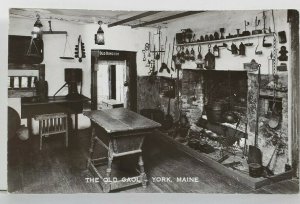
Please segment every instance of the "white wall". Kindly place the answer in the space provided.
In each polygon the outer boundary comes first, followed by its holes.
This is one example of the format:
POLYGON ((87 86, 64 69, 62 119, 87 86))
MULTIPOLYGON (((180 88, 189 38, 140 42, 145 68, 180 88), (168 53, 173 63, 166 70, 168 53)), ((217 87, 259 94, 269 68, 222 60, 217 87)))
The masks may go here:
MULTIPOLYGON (((86 61, 89 59, 83 59, 82 63, 78 63, 78 59, 70 60, 65 60, 58 58, 63 56, 64 47, 65 43, 65 35, 60 34, 56 35, 52 34, 50 35, 43 35, 44 45, 44 61, 41 63, 45 64, 45 77, 49 84, 49 95, 53 95, 64 83, 64 68, 82 68, 84 76, 89 70, 86 65, 86 61)), ((79 35, 83 35, 82 25, 74 24, 74 23, 52 20, 52 31, 68 31, 68 40, 72 51, 71 55, 74 55, 75 44, 77 44, 78 38, 79 35)), ((34 21, 30 19, 14 18, 10 18, 9 27, 9 35, 25 35, 30 36, 34 21)), ((43 28, 45 31, 49 30, 48 21, 42 19, 43 28)), ((57 95, 65 95, 67 92, 67 88, 65 88, 57 95)), ((69 50, 67 47, 66 52, 69 56, 70 54, 69 50)))
MULTIPOLYGON (((236 34, 236 29, 240 29, 240 32, 244 31, 244 20, 250 21, 250 26, 247 27, 247 30, 254 31, 254 23, 256 15, 261 21, 261 25, 257 28, 262 29, 263 27, 262 14, 262 10, 256 10, 254 11, 214 11, 197 14, 183 19, 180 19, 168 24, 167 33, 169 39, 172 39, 176 33, 181 32, 181 29, 191 28, 196 35, 196 39, 199 39, 201 35, 212 34, 217 31, 218 33, 220 28, 225 28, 225 37, 229 33, 236 34)), ((234 41, 237 46, 241 43, 251 42, 255 44, 251 47, 246 47, 246 56, 232 55, 230 51, 220 48, 220 58, 216 58, 216 70, 239 70, 243 69, 243 63, 250 62, 252 58, 262 65, 262 73, 268 74, 268 59, 273 47, 267 48, 262 47, 262 37, 260 37, 258 50, 263 50, 263 55, 255 55, 255 48, 258 42, 258 38, 252 38, 248 40, 234 41)), ((287 20, 287 10, 275 10, 274 12, 276 32, 286 30, 287 44, 277 44, 278 52, 281 45, 283 45, 289 48, 289 32, 287 20)), ((270 26, 273 32, 273 26, 271 16, 271 11, 267 11, 266 28, 270 26)), ((196 68, 196 64, 193 62, 186 63, 181 67, 186 68, 196 68)), ((201 45, 203 58, 205 56, 208 50, 208 45, 206 44, 201 45)), ((272 43, 273 37, 266 37, 267 42, 272 43)), ((197 46, 194 46, 194 50, 198 56, 197 46)), ((227 41, 229 48, 232 43, 231 41, 227 41)), ((216 44, 211 44, 211 48, 216 44)), ((222 43, 218 43, 220 46, 222 43)), ((271 66, 270 71, 271 73, 271 66)))
MULTIPOLYGON (((45 64, 45 77, 48 82, 49 88, 49 95, 52 95, 65 83, 64 78, 64 68, 82 68, 83 72, 83 87, 82 91, 85 96, 90 97, 91 79, 91 49, 106 49, 130 51, 137 52, 137 71, 138 75, 148 75, 148 68, 145 68, 145 62, 142 61, 143 56, 142 51, 144 48, 146 42, 148 42, 148 31, 154 31, 154 29, 144 29, 146 28, 132 29, 127 26, 119 26, 108 28, 107 25, 102 25, 105 35, 105 45, 96 45, 94 42, 94 35, 97 31, 99 26, 98 24, 79 24, 55 20, 52 20, 52 31, 68 31, 68 39, 71 49, 72 55, 74 55, 74 50, 78 40, 78 36, 81 35, 83 43, 85 43, 86 57, 81 64, 78 59, 70 60, 63 60, 59 58, 63 53, 65 42, 65 35, 43 35, 44 45, 44 61, 41 63, 45 64)), ((30 36, 34 24, 34 20, 30 19, 19 18, 11 17, 9 23, 9 35, 25 35, 30 36)), ((20 113, 20 99, 10 99, 8 101, 8 105, 13 107, 20 113)), ((89 126, 89 121, 83 116, 79 114, 79 128, 85 128, 89 126)), ((42 24, 45 31, 49 30, 48 21, 41 19, 42 24)), ((67 95, 67 88, 65 88, 60 91, 58 95, 67 95)), ((37 133, 37 126, 34 124, 34 132, 37 133)), ((69 51, 67 46, 66 52, 69 56, 69 51)), ((23 118, 22 123, 23 124, 27 123, 23 118)))
MULTIPOLYGON (((42 63, 45 64, 45 78, 48 82, 49 88, 49 96, 54 95, 55 92, 65 83, 64 78, 64 68, 82 68, 84 77, 90 73, 86 65, 86 61, 89 59, 83 59, 82 63, 78 63, 78 59, 70 60, 65 60, 58 58, 63 56, 64 47, 66 38, 65 35, 59 34, 52 34, 50 35, 43 35, 44 45, 44 59, 42 63)), ((74 23, 52 20, 52 31, 68 31, 68 39, 71 49, 71 53, 66 48, 66 54, 70 55, 74 55, 75 44, 77 44, 79 35, 83 35, 82 25, 74 24, 74 23)), ((30 19, 18 18, 9 18, 9 35, 21 35, 30 36, 34 24, 34 20, 30 19)), ((17 110, 20 115, 20 98, 8 98, 8 105, 12 107, 17 110)), ((42 24, 45 31, 49 30, 48 21, 41 19, 42 24)), ((67 86, 60 91, 57 95, 67 95, 67 86)), ((33 128, 34 133, 37 133, 37 124, 35 124, 33 128)), ((22 118, 22 124, 26 124, 26 120, 22 118)), ((87 92, 83 92, 84 95, 91 95, 87 92)), ((85 82, 82 86, 88 86, 85 82)))
MULTIPOLYGON (((84 26, 83 25, 84 33, 83 38, 86 45, 86 50, 88 50, 87 55, 87 59, 90 59, 90 50, 93 49, 104 49, 117 50, 130 51, 137 52, 137 75, 147 75, 149 70, 145 66, 145 62, 142 61, 143 57, 142 50, 144 49, 145 45, 148 41, 148 35, 149 31, 153 32, 157 29, 139 28, 135 29, 131 29, 131 27, 125 26, 117 26, 108 28, 106 24, 101 26, 104 31, 105 39, 105 45, 98 45, 94 43, 94 35, 97 31, 100 25, 96 24, 89 24, 84 26)), ((91 66, 90 60, 87 63, 87 67, 91 66)), ((90 79, 85 80, 91 80, 90 79)))

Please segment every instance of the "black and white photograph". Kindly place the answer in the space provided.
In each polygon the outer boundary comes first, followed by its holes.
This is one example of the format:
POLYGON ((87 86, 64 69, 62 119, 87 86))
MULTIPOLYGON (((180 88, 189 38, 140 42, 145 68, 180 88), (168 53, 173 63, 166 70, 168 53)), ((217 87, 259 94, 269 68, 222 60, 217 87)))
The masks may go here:
POLYGON ((245 9, 202 9, 196 6, 194 10, 176 9, 123 10, 119 9, 75 9, 70 5, 63 8, 35 7, 30 5, 26 7, 9 7, 8 12, 8 32, 6 85, 7 95, 7 138, 7 160, 7 192, 11 194, 71 194, 86 193, 113 194, 136 193, 140 194, 163 193, 214 194, 299 194, 299 10, 292 8, 245 9))

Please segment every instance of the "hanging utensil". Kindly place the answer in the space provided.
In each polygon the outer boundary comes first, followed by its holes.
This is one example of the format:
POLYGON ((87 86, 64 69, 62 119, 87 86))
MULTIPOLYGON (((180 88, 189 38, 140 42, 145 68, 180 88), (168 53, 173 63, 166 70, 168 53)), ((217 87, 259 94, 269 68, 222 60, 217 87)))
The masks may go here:
MULTIPOLYGON (((170 69, 168 65, 169 65, 169 58, 171 47, 171 43, 169 43, 168 52, 167 61, 166 65, 167 63, 167 67, 166 68, 168 69, 166 69, 168 73, 170 73, 170 69)), ((172 64, 172 60, 171 58, 171 62, 172 64)))
POLYGON ((192 48, 190 52, 190 58, 189 56, 190 60, 194 61, 195 59, 195 52, 193 48, 192 48))
POLYGON ((205 68, 208 69, 215 69, 215 57, 211 52, 210 50, 211 46, 212 45, 208 44, 208 52, 205 56, 205 68))
POLYGON ((273 129, 276 129, 278 127, 280 119, 280 117, 276 110, 275 109, 276 102, 274 99, 273 103, 271 116, 268 122, 268 126, 273 129))
MULTIPOLYGON (((159 70, 160 73, 164 71, 166 69, 168 73, 170 73, 170 69, 169 69, 167 64, 164 62, 163 61, 159 70)), ((168 64, 170 49, 170 43, 169 45, 169 49, 168 53, 167 62, 168 64)), ((164 53, 164 58, 162 59, 165 59, 165 55, 164 53)), ((165 51, 166 53, 166 50, 165 51)))
POLYGON ((167 35, 166 37, 164 47, 165 48, 161 49, 163 55, 162 59, 162 63, 166 62, 165 61, 166 48, 167 44, 167 35))
POLYGON ((82 62, 82 59, 86 57, 85 50, 85 46, 83 42, 82 41, 81 35, 79 35, 78 39, 78 43, 79 44, 75 45, 75 58, 78 58, 78 61, 81 62, 82 62))
POLYGON ((65 56, 66 47, 68 46, 68 47, 70 54, 72 53, 72 49, 71 49, 68 39, 68 34, 66 34, 65 44, 64 47, 63 56, 59 58, 62 59, 74 59, 74 57, 69 57, 65 56))
POLYGON ((180 63, 184 63, 185 61, 185 56, 184 47, 182 47, 181 50, 180 59, 180 63))
POLYGON ((171 57, 171 64, 170 68, 173 72, 175 70, 172 66, 174 60, 175 63, 176 57, 174 54, 175 40, 175 36, 173 40, 173 45, 171 57))
POLYGON ((256 164, 253 166, 258 166, 259 164, 262 168, 262 153, 260 149, 258 147, 258 141, 259 117, 259 109, 260 91, 260 85, 261 81, 260 70, 260 65, 258 68, 258 88, 257 92, 256 109, 256 121, 255 132, 254 145, 249 145, 249 147, 248 162, 250 167, 250 164, 256 164))
POLYGON ((258 38, 258 42, 255 50, 255 54, 258 55, 262 55, 263 54, 262 50, 258 50, 259 44, 259 36, 258 38))
POLYGON ((198 54, 197 58, 202 61, 203 58, 201 52, 201 46, 199 44, 198 49, 198 54))
POLYGON ((158 59, 162 58, 161 57, 161 27, 158 27, 159 43, 159 48, 158 52, 159 58, 158 59))
POLYGON ((271 47, 272 45, 272 43, 268 43, 264 42, 267 40, 265 39, 266 37, 265 35, 263 38, 263 47, 271 47))
POLYGON ((245 45, 241 42, 239 46, 239 55, 244 56, 245 56, 245 53, 246 49, 245 45))
POLYGON ((143 56, 143 61, 146 61, 146 50, 142 50, 143 56))
POLYGON ((173 60, 176 62, 176 60, 177 57, 178 62, 179 61, 181 57, 181 53, 180 50, 181 52, 181 47, 177 46, 176 48, 177 54, 176 53, 176 57, 175 59, 175 56, 173 60))
POLYGON ((190 59, 190 53, 187 47, 186 49, 185 54, 185 58, 188 62, 190 59))
POLYGON ((150 43, 151 37, 151 32, 149 32, 149 37, 148 41, 149 39, 149 44, 148 57, 149 59, 151 56, 151 41, 150 43))
POLYGON ((197 66, 197 68, 203 69, 204 62, 203 59, 201 52, 201 47, 199 44, 198 49, 198 53, 196 62, 197 66))

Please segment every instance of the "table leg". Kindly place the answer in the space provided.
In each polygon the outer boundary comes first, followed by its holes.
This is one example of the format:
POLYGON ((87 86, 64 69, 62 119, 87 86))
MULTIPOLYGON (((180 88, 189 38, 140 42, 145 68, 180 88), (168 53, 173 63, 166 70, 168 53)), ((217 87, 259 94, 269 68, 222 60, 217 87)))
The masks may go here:
POLYGON ((112 168, 113 154, 112 146, 111 142, 109 142, 108 157, 108 162, 106 171, 106 175, 107 183, 106 181, 103 189, 103 191, 106 193, 110 191, 111 174, 112 169, 110 168, 112 168))
POLYGON ((146 175, 144 171, 144 165, 143 161, 142 154, 140 154, 138 160, 138 164, 140 168, 140 174, 142 178, 142 185, 145 189, 146 188, 146 184, 147 180, 146 175))
POLYGON ((112 163, 113 159, 113 153, 112 146, 111 142, 109 142, 108 157, 108 163, 106 173, 106 177, 109 178, 110 178, 111 172, 112 163))
POLYGON ((94 154, 95 140, 96 135, 95 132, 95 127, 92 126, 91 138, 90 142, 91 144, 89 150, 89 157, 87 163, 87 168, 88 168, 90 163, 92 162, 93 154, 94 154))
POLYGON ((77 137, 78 133, 78 114, 75 114, 75 134, 77 137))
POLYGON ((27 119, 27 125, 29 133, 29 137, 31 137, 33 135, 32 124, 32 119, 33 118, 29 117, 27 119))

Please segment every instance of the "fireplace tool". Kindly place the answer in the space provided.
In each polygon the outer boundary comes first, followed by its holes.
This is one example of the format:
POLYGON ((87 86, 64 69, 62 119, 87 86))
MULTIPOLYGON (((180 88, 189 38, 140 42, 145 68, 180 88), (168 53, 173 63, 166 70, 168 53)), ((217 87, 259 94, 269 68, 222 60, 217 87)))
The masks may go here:
MULTIPOLYGON (((164 123, 163 127, 167 130, 170 129, 173 125, 174 120, 173 119, 173 118, 170 113, 170 108, 171 94, 170 94, 168 96, 168 103, 167 116, 166 114, 164 123)), ((168 89, 169 91, 168 90, 169 94, 171 89, 171 85, 168 85, 168 89)), ((172 74, 171 76, 171 81, 172 79, 172 74)))
POLYGON ((171 57, 171 63, 170 68, 173 72, 175 70, 172 66, 173 62, 173 60, 175 64, 176 56, 174 54, 175 40, 175 36, 173 40, 173 45, 171 57))
MULTIPOLYGON (((165 52, 163 55, 163 59, 162 57, 163 61, 159 70, 160 73, 164 71, 165 70, 169 73, 170 73, 170 69, 169 69, 167 64, 164 62, 165 58, 165 52)), ((167 59, 167 63, 168 63, 170 50, 170 45, 169 43, 169 47, 167 59)))
POLYGON ((260 149, 258 147, 258 133, 259 115, 259 111, 260 87, 261 83, 260 68, 260 64, 258 67, 258 86, 256 104, 256 117, 255 136, 254 145, 249 145, 248 163, 249 165, 249 175, 251 170, 251 172, 252 176, 254 171, 255 172, 255 176, 260 176, 259 174, 263 173, 262 172, 262 153, 260 149))

